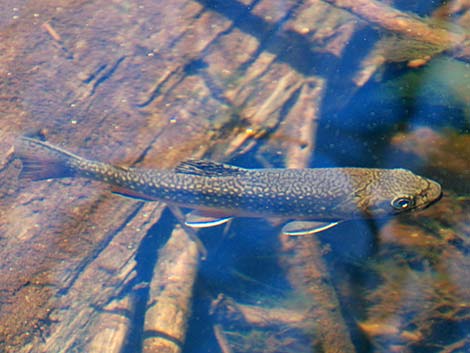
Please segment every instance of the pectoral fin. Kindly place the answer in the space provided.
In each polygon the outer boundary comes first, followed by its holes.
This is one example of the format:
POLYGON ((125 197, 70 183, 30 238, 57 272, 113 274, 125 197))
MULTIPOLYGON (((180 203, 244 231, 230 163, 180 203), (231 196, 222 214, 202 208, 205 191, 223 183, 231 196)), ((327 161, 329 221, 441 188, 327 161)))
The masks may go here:
POLYGON ((185 220, 185 224, 190 227, 195 228, 204 228, 216 226, 225 223, 229 221, 234 217, 230 216, 214 216, 197 210, 191 212, 186 215, 185 220))
POLYGON ((307 221, 293 221, 284 225, 282 229, 282 233, 292 236, 308 235, 318 233, 333 227, 337 225, 337 224, 341 222, 329 222, 307 221))

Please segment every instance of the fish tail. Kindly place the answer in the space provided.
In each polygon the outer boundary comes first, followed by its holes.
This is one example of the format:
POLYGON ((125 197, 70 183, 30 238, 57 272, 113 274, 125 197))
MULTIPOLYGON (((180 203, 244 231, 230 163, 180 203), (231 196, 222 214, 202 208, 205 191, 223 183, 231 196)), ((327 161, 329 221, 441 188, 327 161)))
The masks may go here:
POLYGON ((46 142, 27 137, 21 137, 16 141, 14 148, 14 154, 22 161, 22 169, 20 174, 20 178, 30 179, 34 181, 53 178, 62 178, 72 176, 76 173, 73 167, 73 162, 81 158, 46 142))

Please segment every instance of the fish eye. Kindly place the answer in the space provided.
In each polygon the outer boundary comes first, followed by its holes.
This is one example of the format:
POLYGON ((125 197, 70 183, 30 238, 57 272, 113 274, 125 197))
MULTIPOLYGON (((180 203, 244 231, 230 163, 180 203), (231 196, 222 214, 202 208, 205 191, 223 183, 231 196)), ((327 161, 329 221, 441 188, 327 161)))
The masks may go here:
POLYGON ((398 197, 394 199, 393 199, 391 203, 391 205, 394 209, 399 210, 404 210, 408 209, 414 205, 414 200, 408 197, 398 197))

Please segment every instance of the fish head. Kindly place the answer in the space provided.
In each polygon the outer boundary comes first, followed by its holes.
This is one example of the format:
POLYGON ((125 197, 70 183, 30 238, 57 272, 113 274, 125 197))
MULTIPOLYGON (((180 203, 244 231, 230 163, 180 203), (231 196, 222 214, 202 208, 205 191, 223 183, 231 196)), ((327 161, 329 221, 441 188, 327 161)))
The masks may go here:
POLYGON ((367 193, 366 197, 361 198, 366 201, 361 205, 362 210, 370 217, 378 217, 405 213, 419 209, 424 209, 440 199, 442 195, 442 190, 440 184, 427 178, 417 175, 406 169, 392 169, 388 170, 379 170, 378 175, 371 184, 370 187, 365 189, 367 193))

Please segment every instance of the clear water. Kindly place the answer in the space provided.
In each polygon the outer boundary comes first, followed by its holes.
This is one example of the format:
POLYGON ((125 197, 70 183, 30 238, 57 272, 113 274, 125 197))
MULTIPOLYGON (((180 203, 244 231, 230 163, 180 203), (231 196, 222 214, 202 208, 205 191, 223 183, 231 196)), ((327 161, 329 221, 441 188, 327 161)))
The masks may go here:
MULTIPOLYGON (((40 76, 17 92, 28 117, 10 126, 16 135, 45 127, 56 141, 67 141, 80 132, 87 137, 73 149, 89 156, 101 152, 120 162, 125 150, 139 149, 132 160, 145 166, 146 156, 154 154, 171 163, 171 149, 197 150, 197 146, 186 146, 184 138, 171 138, 171 126, 178 126, 184 115, 207 116, 207 125, 196 127, 207 130, 208 140, 221 119, 225 136, 247 128, 249 106, 236 106, 229 98, 242 84, 261 55, 272 54, 274 63, 267 71, 274 79, 276 70, 289 70, 304 79, 321 78, 325 85, 318 103, 319 115, 310 167, 343 167, 404 168, 442 183, 445 197, 426 211, 392 219, 348 221, 315 236, 325 268, 322 285, 336 295, 324 311, 342 319, 343 337, 348 335, 356 352, 470 352, 470 251, 470 203, 468 198, 470 174, 470 59, 456 60, 449 54, 437 54, 424 66, 410 69, 406 60, 386 62, 363 86, 357 87, 352 81, 376 43, 388 35, 366 24, 355 31, 339 55, 332 54, 299 25, 301 16, 321 22, 302 2, 278 1, 271 6, 259 0, 248 5, 235 1, 196 1, 201 9, 194 22, 210 13, 208 20, 196 24, 214 29, 230 19, 230 24, 218 36, 220 41, 232 31, 243 33, 245 42, 222 53, 216 45, 201 49, 198 45, 209 37, 208 31, 196 32, 188 45, 195 48, 178 56, 172 51, 181 39, 177 35, 178 16, 186 15, 184 1, 173 6, 145 1, 147 13, 167 12, 167 16, 150 18, 139 33, 115 46, 103 40, 126 23, 92 32, 99 21, 84 26, 87 10, 61 22, 64 9, 54 10, 59 19, 51 22, 64 38, 53 45, 78 69, 72 76, 82 82, 73 95, 47 89, 47 82, 62 80, 56 77, 40 76), (181 82, 162 79, 161 87, 146 95, 158 80, 151 81, 154 72, 164 73, 184 71, 195 90, 182 93, 176 88, 181 82), (139 139, 168 142, 167 150, 151 151, 138 144, 139 139), (95 38, 76 45, 72 29, 79 24, 95 38), (86 44, 96 48, 92 62, 80 68, 80 51, 86 44), (245 53, 251 55, 228 76, 224 72, 245 53), (169 44, 159 48, 150 38, 158 32, 169 44), (81 111, 81 104, 95 98, 98 102, 81 111), (251 51, 249 39, 263 43, 251 51), (202 110, 187 112, 186 106, 198 107, 202 110), (153 59, 149 68, 141 63, 153 59), (204 103, 191 105, 200 98, 204 103), (48 117, 56 109, 57 117, 48 117)), ((228 353, 215 329, 220 328, 232 352, 327 352, 336 348, 323 345, 318 328, 339 329, 321 318, 309 317, 308 310, 324 310, 315 307, 315 298, 300 291, 289 277, 287 263, 291 255, 279 237, 280 225, 257 219, 235 219, 228 228, 223 226, 202 230, 197 233, 208 252, 207 258, 199 263, 185 342, 180 342, 183 353, 228 353), (293 324, 269 319, 264 324, 249 322, 238 313, 227 311, 227 306, 212 314, 211 306, 221 293, 229 303, 268 311, 285 310, 308 317, 293 324)), ((158 258, 156 250, 165 245, 177 221, 168 209, 135 246, 136 277, 127 283, 115 283, 118 299, 130 294, 134 303, 128 315, 130 329, 120 352, 143 352, 145 307, 149 298, 148 285, 158 258)), ((275 125, 266 120, 266 131, 243 153, 237 148, 228 162, 246 168, 283 167, 288 146, 298 143, 295 137, 285 135, 281 121, 296 104, 297 92, 272 114, 279 120, 275 125)), ((69 202, 80 211, 97 208, 108 193, 86 182, 63 181, 60 190, 84 187, 83 196, 69 202)), ((29 15, 38 24, 55 17, 41 15, 41 9, 9 4, 15 19, 0 15, 0 29, 22 32, 15 22, 29 15)), ((249 101, 258 111, 276 106, 276 99, 263 105, 282 82, 269 82, 261 76, 245 89, 256 87, 249 96, 261 99, 249 101)), ((437 1, 396 1, 396 7, 426 18, 445 3, 437 1)), ((42 350, 60 323, 45 314, 32 333, 42 350)), ((102 20, 128 13, 132 21, 145 13, 124 1, 103 10, 102 20)), ((74 279, 86 266, 87 260, 81 261, 79 246, 54 269, 58 272, 70 261, 74 279)), ((80 306, 67 303, 78 314, 85 307, 97 315, 116 297, 105 297, 80 306)), ((33 242, 38 248, 18 253, 26 258, 34 251, 61 253, 61 245, 33 242)), ((91 259, 97 258, 115 235, 108 234, 86 254, 91 259)), ((210 158, 220 158, 231 142, 223 138, 206 155, 210 158)), ((470 9, 464 7, 449 18, 449 28, 465 11, 470 18, 470 9)), ((4 202, 11 220, 15 203, 9 195, 4 202)), ((76 340, 75 352, 87 346, 87 335, 76 340)), ((12 75, 28 76, 10 70, 6 86, 17 87, 12 75)), ((39 210, 49 195, 43 195, 30 206, 39 210)), ((26 64, 47 71, 47 63, 34 61, 26 64)), ((67 297, 63 290, 53 292, 53 297, 67 297)), ((94 243, 83 236, 82 247, 94 243)), ((11 288, 4 288, 4 303, 11 288)), ((327 31, 329 21, 319 27, 327 31)), ((42 189, 28 191, 34 196, 42 189)), ((297 266, 312 266, 307 261, 297 266)))

